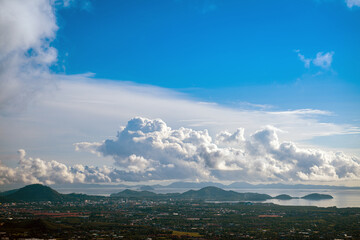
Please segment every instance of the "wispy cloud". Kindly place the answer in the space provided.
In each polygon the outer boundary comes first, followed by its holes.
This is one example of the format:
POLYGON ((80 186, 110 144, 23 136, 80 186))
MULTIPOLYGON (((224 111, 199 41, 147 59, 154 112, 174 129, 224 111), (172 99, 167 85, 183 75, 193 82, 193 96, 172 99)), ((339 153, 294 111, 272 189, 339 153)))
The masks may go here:
MULTIPOLYGON (((3 135, 0 139, 0 152, 16 151, 20 147, 32 152, 40 147, 60 159, 66 159, 70 162, 74 155, 71 143, 86 140, 98 141, 112 135, 115 128, 134 116, 142 116, 150 118, 161 118, 174 128, 185 127, 196 129, 208 129, 210 135, 214 137, 217 133, 226 130, 232 132, 240 127, 246 129, 245 136, 268 124, 285 131, 279 135, 280 139, 297 142, 304 141, 320 136, 360 133, 354 125, 329 122, 327 117, 331 112, 315 109, 302 109, 275 111, 268 109, 247 109, 231 108, 220 105, 208 104, 203 104, 189 98, 185 95, 163 88, 116 81, 95 80, 83 75, 67 76, 57 76, 57 88, 43 93, 38 98, 36 104, 32 104, 20 115, 12 115, 0 116, 0 131, 3 135)), ((76 156, 77 162, 99 165, 95 158, 90 158, 82 153, 76 156)))
POLYGON ((237 104, 241 107, 247 109, 245 108, 254 109, 258 109, 262 110, 274 108, 275 107, 269 104, 259 104, 247 102, 240 102, 237 104))
POLYGON ((305 56, 301 54, 299 50, 296 50, 296 51, 298 54, 299 59, 303 62, 305 67, 308 68, 310 67, 310 64, 312 60, 308 58, 305 58, 305 56))
POLYGON ((346 3, 349 8, 351 8, 355 6, 360 7, 360 0, 346 0, 346 3))
POLYGON ((58 8, 73 6, 82 9, 87 10, 91 10, 91 3, 87 0, 36 0, 32 1, 14 0, 9 1, 0 1, 0 105, 0 110, 2 114, 16 111, 24 109, 31 100, 40 92, 48 87, 53 87, 55 84, 55 76, 50 72, 50 67, 57 62, 57 49, 50 45, 55 38, 58 27, 55 14, 58 8))
POLYGON ((0 1, 0 98, 0 109, 3 112, 9 110, 14 107, 20 106, 27 102, 31 96, 48 83, 51 78, 49 74, 49 66, 57 60, 57 50, 49 45, 53 39, 58 28, 53 7, 50 2, 46 0, 28 1, 12 0, 14 1, 0 1))
POLYGON ((317 53, 315 58, 307 58, 302 54, 301 54, 300 50, 295 50, 295 52, 297 52, 299 59, 303 62, 305 67, 310 69, 311 63, 315 66, 320 67, 323 69, 329 69, 331 66, 333 59, 334 52, 319 52, 317 53))
POLYGON ((92 7, 92 4, 90 0, 53 0, 54 5, 67 8, 68 7, 75 7, 79 9, 87 11, 91 11, 92 7))
MULTIPOLYGON (((235 109, 212 103, 199 102, 177 92, 162 88, 120 81, 116 82, 103 79, 93 80, 91 75, 52 75, 48 68, 57 61, 57 50, 51 46, 58 29, 55 15, 56 7, 68 7, 82 2, 84 9, 89 9, 88 1, 77 2, 70 0, 59 1, 41 0, 27 1, 0 1, 0 111, 0 152, 7 152, 20 146, 31 150, 41 148, 59 157, 64 152, 72 153, 61 161, 48 161, 38 158, 27 157, 24 150, 19 151, 19 163, 15 168, 0 164, 0 183, 52 183, 137 181, 147 179, 188 179, 192 177, 203 179, 230 179, 239 180, 236 175, 251 180, 281 180, 286 178, 294 180, 330 180, 358 178, 358 159, 341 154, 301 148, 288 141, 299 141, 327 135, 358 133, 359 129, 351 125, 322 122, 318 118, 328 115, 327 111, 312 109, 303 109, 283 111, 273 111, 266 105, 247 103, 252 109, 235 109), (101 156, 101 160, 95 157, 94 166, 89 166, 89 153, 79 160, 87 163, 71 165, 74 161, 73 146, 74 141, 78 150, 86 150, 101 156), (8 115, 4 113, 25 105, 41 90, 38 102, 19 115, 8 115), (134 116, 145 116, 149 118, 135 118, 120 130, 117 138, 110 137, 119 123, 124 123, 134 116), (113 158, 114 165, 102 167, 105 157, 113 158), (55 82, 57 90, 45 88, 55 82), (128 143, 127 153, 122 149, 128 143)), ((318 53, 314 59, 307 58, 298 51, 298 57, 306 67, 316 66, 325 69, 331 68, 333 52, 318 53)), ((216 1, 197 1, 199 8, 204 14, 217 8, 216 1)), ((349 7, 357 6, 358 1, 347 1, 349 7)))

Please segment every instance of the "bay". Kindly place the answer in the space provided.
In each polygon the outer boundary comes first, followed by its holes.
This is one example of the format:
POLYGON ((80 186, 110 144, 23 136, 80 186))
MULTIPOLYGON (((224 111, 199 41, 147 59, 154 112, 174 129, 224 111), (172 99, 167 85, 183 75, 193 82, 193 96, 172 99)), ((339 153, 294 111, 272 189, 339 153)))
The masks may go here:
MULTIPOLYGON (((354 207, 360 207, 360 190, 354 189, 272 189, 268 188, 246 189, 233 188, 224 190, 231 190, 244 193, 246 192, 261 193, 267 194, 273 197, 282 194, 287 194, 293 197, 302 197, 309 194, 313 193, 328 194, 334 197, 333 199, 323 200, 316 200, 296 199, 286 200, 270 199, 264 202, 271 203, 282 205, 305 206, 332 207, 334 206, 339 208, 354 207)), ((96 195, 109 196, 110 194, 119 192, 124 190, 126 188, 113 187, 115 188, 107 187, 97 187, 95 188, 56 188, 56 190, 62 193, 82 193, 92 195, 96 195)), ((158 193, 182 193, 191 189, 185 188, 160 188, 152 191, 158 193)), ((133 188, 134 191, 139 189, 133 188)), ((198 190, 197 188, 192 190, 198 190)))

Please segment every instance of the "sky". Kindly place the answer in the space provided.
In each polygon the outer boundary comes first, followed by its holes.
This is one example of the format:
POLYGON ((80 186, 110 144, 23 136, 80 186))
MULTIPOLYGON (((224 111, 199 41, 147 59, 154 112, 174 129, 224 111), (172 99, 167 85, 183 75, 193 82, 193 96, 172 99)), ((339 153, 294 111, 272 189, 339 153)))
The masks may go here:
POLYGON ((253 183, 294 183, 360 186, 360 0, 277 0, 273 1, 213 0, 106 0, 0 0, 0 187, 5 188, 14 184, 42 183, 47 184, 97 183, 106 184, 129 183, 166 183, 174 181, 205 181, 224 182, 245 181, 253 183))

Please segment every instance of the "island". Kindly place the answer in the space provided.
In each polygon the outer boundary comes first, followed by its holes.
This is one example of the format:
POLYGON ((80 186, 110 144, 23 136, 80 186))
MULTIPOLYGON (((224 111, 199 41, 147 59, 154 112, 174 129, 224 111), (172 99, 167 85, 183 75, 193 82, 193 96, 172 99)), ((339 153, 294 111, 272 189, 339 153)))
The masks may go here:
POLYGON ((302 199, 311 200, 321 200, 332 199, 334 198, 330 195, 326 194, 312 193, 313 194, 309 194, 303 197, 302 198, 302 199))

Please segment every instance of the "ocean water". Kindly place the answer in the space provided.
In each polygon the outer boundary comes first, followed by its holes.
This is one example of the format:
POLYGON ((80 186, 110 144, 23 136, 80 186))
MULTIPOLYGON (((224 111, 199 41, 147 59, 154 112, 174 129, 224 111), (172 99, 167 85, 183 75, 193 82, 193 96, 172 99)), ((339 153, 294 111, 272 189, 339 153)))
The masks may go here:
MULTIPOLYGON (((348 189, 302 189, 273 189, 266 188, 262 189, 225 189, 243 193, 245 192, 262 193, 267 194, 273 197, 282 194, 287 194, 293 197, 302 197, 309 194, 313 193, 328 194, 334 197, 333 199, 325 200, 312 200, 298 199, 284 200, 272 199, 265 201, 281 205, 309 206, 326 207, 332 207, 334 206, 339 208, 352 207, 360 207, 360 190, 348 189)), ((100 187, 94 188, 56 188, 56 190, 62 193, 81 193, 93 195, 99 195, 108 196, 112 193, 116 193, 124 190, 124 188, 100 187)), ((161 193, 181 193, 186 191, 190 189, 184 188, 160 188, 155 190, 152 192, 161 193)), ((138 190, 137 188, 132 190, 138 190)))
MULTIPOLYGON (((255 189, 253 192, 269 194, 269 195, 274 197, 281 194, 287 194, 293 197, 302 197, 309 194, 313 193, 328 194, 334 197, 333 199, 319 200, 293 199, 289 200, 284 200, 272 199, 265 201, 281 205, 307 206, 330 207, 334 206, 339 208, 352 207, 360 207, 360 190, 346 189, 337 190, 331 189, 255 189)), ((241 192, 249 192, 244 189, 233 189, 234 191, 241 192)))

